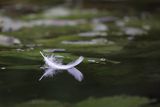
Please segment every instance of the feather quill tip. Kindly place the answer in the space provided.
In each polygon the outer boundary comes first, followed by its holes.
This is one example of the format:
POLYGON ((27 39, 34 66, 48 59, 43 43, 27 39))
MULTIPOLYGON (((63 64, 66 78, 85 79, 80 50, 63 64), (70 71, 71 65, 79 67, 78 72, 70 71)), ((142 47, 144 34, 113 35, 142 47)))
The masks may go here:
POLYGON ((40 51, 40 54, 45 58, 44 54, 40 51))

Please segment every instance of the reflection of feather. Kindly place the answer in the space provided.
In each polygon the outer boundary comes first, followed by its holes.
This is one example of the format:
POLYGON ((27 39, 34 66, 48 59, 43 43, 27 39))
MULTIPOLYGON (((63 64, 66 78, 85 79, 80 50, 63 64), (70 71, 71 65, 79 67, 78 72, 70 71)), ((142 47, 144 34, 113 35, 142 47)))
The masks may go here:
POLYGON ((84 58, 82 56, 80 57, 76 60, 66 65, 62 65, 62 59, 56 58, 57 57, 50 55, 52 56, 46 56, 41 52, 40 52, 44 59, 45 63, 47 67, 48 68, 39 80, 40 80, 44 77, 51 77, 57 73, 61 71, 56 71, 59 70, 67 70, 70 75, 71 73, 72 77, 73 75, 75 79, 79 81, 82 81, 83 77, 83 75, 79 70, 74 67, 79 64, 83 61, 84 58))
POLYGON ((52 68, 47 68, 49 69, 46 69, 44 74, 43 74, 39 80, 39 81, 44 77, 51 77, 56 74, 56 70, 52 68))
POLYGON ((74 67, 73 68, 67 69, 68 73, 72 75, 73 76, 75 76, 73 77, 79 81, 82 81, 83 77, 83 75, 79 70, 74 67))

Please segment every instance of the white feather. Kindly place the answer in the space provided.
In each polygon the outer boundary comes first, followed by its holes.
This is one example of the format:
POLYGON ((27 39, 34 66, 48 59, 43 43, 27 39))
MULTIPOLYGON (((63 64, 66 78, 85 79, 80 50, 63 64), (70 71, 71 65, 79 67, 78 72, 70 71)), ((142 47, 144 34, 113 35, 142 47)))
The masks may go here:
POLYGON ((44 74, 43 74, 39 80, 39 81, 44 77, 51 77, 56 74, 56 69, 51 68, 47 68, 49 69, 46 69, 44 74))
POLYGON ((61 72, 58 70, 67 70, 70 75, 71 73, 72 77, 73 75, 75 79, 79 81, 82 81, 83 77, 83 75, 79 70, 74 67, 79 64, 83 61, 84 58, 82 56, 80 57, 76 60, 66 65, 62 65, 62 60, 57 58, 57 60, 55 56, 45 56, 40 50, 40 53, 43 57, 47 68, 48 68, 39 80, 39 81, 44 77, 51 77, 55 75, 56 73, 61 72))
POLYGON ((42 52, 40 52, 41 54, 44 58, 45 63, 51 67, 54 68, 64 70, 69 69, 79 64, 83 61, 84 57, 80 56, 82 57, 80 57, 75 61, 66 65, 59 64, 53 61, 49 60, 49 58, 48 58, 45 56, 44 56, 42 52))

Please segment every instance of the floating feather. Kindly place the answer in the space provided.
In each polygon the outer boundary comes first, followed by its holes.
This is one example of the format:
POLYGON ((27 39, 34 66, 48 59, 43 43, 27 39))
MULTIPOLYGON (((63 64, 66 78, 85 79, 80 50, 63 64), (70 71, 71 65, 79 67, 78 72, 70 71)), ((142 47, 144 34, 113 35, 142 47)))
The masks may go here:
POLYGON ((47 70, 45 72, 39 80, 40 80, 44 77, 51 77, 58 73, 59 72, 61 72, 58 70, 67 70, 70 75, 71 73, 72 77, 73 75, 75 79, 79 81, 82 81, 83 77, 83 75, 79 70, 74 67, 79 64, 83 61, 84 57, 81 56, 76 60, 68 64, 64 65, 62 64, 62 60, 57 58, 56 57, 52 55, 53 56, 45 56, 40 50, 40 54, 43 56, 46 66, 47 66, 47 70))
POLYGON ((42 52, 40 52, 41 54, 44 58, 45 63, 51 67, 54 68, 64 70, 71 68, 79 64, 83 61, 84 58, 81 56, 75 61, 66 65, 59 64, 55 62, 50 60, 50 59, 45 56, 44 56, 42 52))

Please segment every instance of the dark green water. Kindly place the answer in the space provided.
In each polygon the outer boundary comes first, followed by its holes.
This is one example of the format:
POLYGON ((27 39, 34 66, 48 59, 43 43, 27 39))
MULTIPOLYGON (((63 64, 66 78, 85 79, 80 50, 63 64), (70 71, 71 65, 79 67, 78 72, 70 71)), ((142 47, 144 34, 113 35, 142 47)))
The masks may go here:
MULTIPOLYGON (((38 80, 42 74, 43 69, 42 71, 39 67, 42 65, 30 65, 26 64, 22 65, 20 64, 17 66, 9 66, 5 65, 7 69, 1 70, 0 75, 1 79, 0 80, 0 100, 2 105, 20 103, 32 100, 42 99, 49 100, 55 100, 72 103, 78 102, 86 99, 91 96, 100 98, 102 97, 119 95, 140 96, 159 99, 160 94, 159 90, 160 88, 159 83, 160 85, 160 74, 159 67, 160 61, 156 58, 118 58, 116 59, 122 63, 116 64, 111 63, 101 64, 93 64, 85 63, 78 66, 79 70, 83 72, 84 76, 84 80, 82 82, 78 82, 71 76, 65 72, 60 74, 53 78, 46 78, 41 81, 38 80)), ((16 60, 13 62, 16 63, 16 60)))
MULTIPOLYGON (((155 14, 152 14, 145 18, 140 18, 137 16, 127 16, 126 20, 130 20, 126 23, 124 28, 129 27, 140 28, 144 25, 148 25, 152 28, 146 32, 148 33, 132 35, 124 33, 120 27, 116 27, 115 22, 104 22, 102 23, 108 26, 109 30, 105 31, 108 35, 103 37, 99 36, 99 34, 95 37, 81 37, 77 34, 81 32, 91 31, 92 19, 95 18, 106 15, 107 18, 109 16, 103 13, 91 16, 89 12, 87 15, 76 15, 64 17, 60 17, 60 19, 76 19, 83 18, 87 20, 87 23, 74 26, 65 26, 57 27, 53 26, 45 27, 44 26, 29 28, 24 28, 17 31, 7 32, 1 32, 1 34, 13 36, 20 39, 22 42, 23 46, 15 45, 17 46, 1 46, 0 49, 0 107, 73 107, 141 107, 142 105, 145 107, 159 107, 160 91, 160 39, 160 26, 159 15, 155 14), (81 83, 77 81, 65 71, 52 78, 45 78, 38 82, 38 80, 44 72, 40 68, 44 63, 39 51, 45 49, 55 49, 57 48, 62 48, 67 50, 64 52, 56 52, 56 54, 64 56, 65 62, 67 63, 77 58, 81 55, 85 57, 85 61, 76 67, 84 74, 84 79, 81 83), (102 40, 95 44, 85 44, 89 40, 93 43, 92 39, 106 39, 113 42, 105 42, 102 40), (64 41, 74 42, 80 40, 84 42, 83 44, 63 44, 64 41), (28 46, 28 44, 34 44, 37 46, 28 46), (16 49, 23 49, 23 51, 19 51, 16 49), (135 37, 130 39, 131 35, 135 37), (89 60, 95 60, 92 62, 89 60)), ((119 16, 117 20, 123 20, 123 16, 119 16)), ((30 20, 32 19, 27 19, 28 15, 24 19, 30 20)), ((37 19, 40 15, 36 15, 37 19)), ((105 12, 108 14, 112 14, 105 12)))

